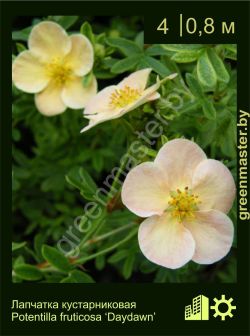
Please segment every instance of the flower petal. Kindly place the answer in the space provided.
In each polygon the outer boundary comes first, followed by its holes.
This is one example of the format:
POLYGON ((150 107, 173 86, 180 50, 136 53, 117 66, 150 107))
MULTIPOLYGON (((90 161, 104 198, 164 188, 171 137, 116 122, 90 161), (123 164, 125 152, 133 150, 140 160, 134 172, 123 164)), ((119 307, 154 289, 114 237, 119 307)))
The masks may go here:
POLYGON ((177 73, 174 73, 160 80, 157 76, 157 80, 156 83, 144 90, 144 91, 141 97, 140 96, 140 100, 144 100, 142 103, 138 104, 138 106, 148 101, 155 100, 153 99, 158 99, 160 96, 160 94, 156 92, 160 87, 162 84, 169 80, 170 80, 174 79, 177 75, 177 73), (154 95, 158 97, 157 98, 151 99, 151 96, 154 97, 154 95))
POLYGON ((160 94, 158 92, 154 92, 160 87, 155 84, 146 89, 139 98, 132 103, 127 106, 122 110, 124 111, 120 111, 120 113, 119 117, 125 114, 150 101, 160 98, 160 94))
POLYGON ((82 133, 94 127, 95 126, 108 120, 112 120, 117 118, 120 116, 116 114, 112 115, 106 115, 101 113, 96 115, 86 116, 86 118, 88 118, 90 120, 88 125, 84 127, 81 131, 81 133, 82 133))
POLYGON ((64 29, 59 25, 53 22, 47 21, 43 21, 35 26, 32 30, 29 37, 28 42, 29 49, 41 60, 45 62, 57 57, 62 58, 71 51, 71 40, 64 29))
POLYGON ((184 139, 176 139, 168 142, 161 148, 156 157, 155 162, 159 167, 161 167, 169 181, 169 185, 171 189, 171 191, 175 191, 177 188, 181 189, 191 185, 192 178, 193 172, 196 166, 202 161, 207 158, 202 149, 196 144, 194 142, 184 139))
POLYGON ((20 53, 16 58, 13 63, 12 68, 12 78, 14 83, 17 88, 25 92, 32 93, 36 93, 42 90, 48 85, 49 79, 46 75, 44 67, 38 60, 31 52, 26 50, 20 53))
POLYGON ((236 189, 234 180, 232 175, 228 168, 218 160, 209 159, 201 162, 196 168, 193 175, 192 188, 194 193, 200 196, 201 204, 199 207, 202 210, 206 210, 215 209, 227 213, 231 208, 235 197, 235 193, 236 189))
POLYGON ((145 69, 139 70, 131 74, 127 77, 122 80, 118 85, 118 88, 121 89, 125 87, 125 86, 129 86, 131 88, 138 89, 139 91, 143 91, 145 88, 146 87, 149 75, 152 70, 151 68, 147 68, 145 69))
POLYGON ((82 83, 82 78, 80 77, 76 77, 72 80, 67 82, 66 83, 62 91, 62 99, 65 105, 73 109, 76 109, 83 108, 94 95, 96 94, 97 90, 97 82, 94 76, 89 86, 85 88, 82 83))
POLYGON ((51 116, 59 114, 65 111, 66 107, 61 98, 61 90, 60 86, 55 85, 55 83, 51 82, 45 90, 35 95, 35 102, 38 110, 43 114, 47 116, 51 116))
POLYGON ((196 262, 200 264, 210 264, 215 262, 221 259, 226 256, 232 246, 234 229, 233 224, 229 217, 223 213, 214 209, 209 211, 204 211, 196 212, 196 219, 189 223, 188 222, 184 224, 187 228, 191 232, 196 244, 195 253, 192 259, 196 262))
POLYGON ((95 122, 90 120, 89 124, 82 129, 81 129, 80 133, 86 132, 88 130, 92 128, 102 122, 103 121, 97 122, 95 122))
POLYGON ((127 175, 122 188, 122 194, 121 194, 123 203, 125 204, 127 208, 139 216, 143 217, 147 217, 156 214, 162 214, 168 206, 168 194, 169 190, 167 185, 163 178, 163 175, 159 168, 152 162, 146 162, 137 166, 130 171, 127 175))
POLYGON ((155 90, 158 90, 161 84, 166 81, 176 77, 177 74, 173 74, 169 76, 168 76, 161 80, 157 80, 157 82, 153 85, 144 90, 139 98, 130 104, 125 107, 121 110, 117 114, 116 118, 120 117, 129 112, 146 103, 153 100, 160 98, 160 94, 155 90))
POLYGON ((148 101, 153 101, 158 99, 162 96, 157 92, 154 93, 147 98, 148 101))
POLYGON ((175 269, 184 265, 193 258, 195 247, 195 242, 190 232, 181 224, 176 221, 166 212, 163 216, 153 216, 142 222, 139 228, 138 237, 140 249, 147 259, 157 264, 168 268, 175 269))
POLYGON ((124 109, 121 108, 117 109, 113 109, 110 105, 110 97, 113 92, 117 89, 117 86, 109 86, 99 92, 94 96, 90 99, 85 108, 84 113, 84 117, 90 120, 89 124, 82 129, 81 132, 82 133, 97 125, 106 121, 118 118, 122 113, 124 109))
POLYGON ((92 69, 94 61, 94 53, 92 45, 90 41, 83 35, 79 34, 77 34, 70 36, 70 38, 72 43, 72 47, 70 53, 66 56, 65 61, 69 67, 71 67, 76 76, 83 76, 87 74, 92 69))
POLYGON ((99 114, 104 114, 111 115, 113 114, 113 110, 110 106, 110 97, 113 92, 117 89, 117 86, 112 85, 114 86, 109 86, 104 89, 100 91, 94 96, 92 97, 86 106, 84 111, 84 115, 87 116, 89 115, 92 119, 92 116, 99 114))

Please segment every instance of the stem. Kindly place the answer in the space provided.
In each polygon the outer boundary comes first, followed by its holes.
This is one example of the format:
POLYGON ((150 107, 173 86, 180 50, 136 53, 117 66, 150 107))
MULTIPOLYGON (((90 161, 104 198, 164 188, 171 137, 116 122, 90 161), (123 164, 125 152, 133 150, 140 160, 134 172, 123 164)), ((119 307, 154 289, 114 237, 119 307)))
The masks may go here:
POLYGON ((88 246, 101 240, 103 240, 109 237, 125 230, 136 225, 135 223, 130 223, 118 228, 106 233, 99 236, 93 238, 87 241, 86 242, 82 247, 83 248, 88 246))
POLYGON ((77 248, 80 249, 92 234, 104 223, 104 220, 106 215, 106 211, 104 211, 104 212, 100 217, 97 222, 97 223, 92 224, 92 226, 89 230, 85 235, 78 245, 77 248))
POLYGON ((111 187, 109 192, 107 196, 107 204, 109 200, 112 199, 113 195, 113 190, 116 185, 119 178, 122 172, 127 161, 128 160, 123 160, 115 176, 111 187))
POLYGON ((83 257, 76 260, 75 260, 74 264, 81 264, 85 262, 95 258, 99 256, 107 253, 115 249, 119 246, 123 244, 129 240, 136 234, 137 230, 137 227, 136 230, 134 230, 127 236, 122 240, 107 248, 102 250, 102 251, 97 252, 87 257, 83 257))
POLYGON ((67 274, 67 272, 63 272, 51 266, 50 267, 44 268, 40 268, 38 269, 42 272, 54 272, 58 273, 67 274))
MULTIPOLYGON (((97 235, 102 228, 105 223, 105 220, 102 220, 100 223, 95 229, 94 235, 97 235)), ((85 244, 86 243, 92 240, 93 240, 94 243, 94 237, 91 238, 87 240, 85 240, 85 243, 84 242, 82 246, 86 245, 85 244)))
MULTIPOLYGON (((102 240, 106 239, 111 236, 121 232, 131 227, 136 226, 137 226, 137 223, 130 223, 106 233, 89 240, 85 242, 85 244, 81 248, 86 247, 92 244, 102 240)), ((58 272, 58 270, 52 267, 51 266, 48 262, 46 262, 36 265, 42 272, 58 272)), ((71 261, 71 264, 75 264, 78 263, 79 259, 77 261, 77 259, 73 261, 71 261)), ((121 241, 116 244, 120 244, 123 242, 121 241)))

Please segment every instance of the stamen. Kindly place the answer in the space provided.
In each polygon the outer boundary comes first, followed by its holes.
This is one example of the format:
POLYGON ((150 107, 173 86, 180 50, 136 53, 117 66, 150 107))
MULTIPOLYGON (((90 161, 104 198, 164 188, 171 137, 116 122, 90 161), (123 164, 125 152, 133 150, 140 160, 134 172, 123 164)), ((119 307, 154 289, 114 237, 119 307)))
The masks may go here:
POLYGON ((168 202, 169 208, 166 210, 171 212, 172 217, 176 218, 181 222, 185 219, 186 221, 195 217, 195 213, 198 209, 198 204, 200 204, 199 198, 198 196, 193 194, 191 190, 187 187, 186 186, 182 192, 179 188, 178 190, 170 192, 171 199, 168 202))
POLYGON ((132 88, 128 86, 126 86, 122 89, 116 89, 115 92, 112 93, 110 97, 110 104, 109 102, 110 107, 115 108, 122 108, 132 103, 136 100, 141 96, 141 94, 140 90, 132 88))
POLYGON ((51 62, 52 63, 47 64, 46 68, 48 76, 52 79, 54 80, 57 85, 62 85, 67 81, 70 79, 72 72, 71 68, 66 64, 63 63, 63 61, 56 58, 51 62))

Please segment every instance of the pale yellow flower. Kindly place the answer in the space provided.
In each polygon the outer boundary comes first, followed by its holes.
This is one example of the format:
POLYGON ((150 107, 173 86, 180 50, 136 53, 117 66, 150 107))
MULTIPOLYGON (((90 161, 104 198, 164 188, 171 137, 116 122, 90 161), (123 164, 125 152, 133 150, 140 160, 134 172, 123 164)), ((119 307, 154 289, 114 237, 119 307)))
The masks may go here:
POLYGON ((148 88, 146 88, 149 75, 152 69, 146 68, 147 69, 140 70, 133 73, 124 79, 117 85, 109 86, 102 90, 96 95, 90 99, 84 110, 84 116, 89 119, 89 125, 83 128, 81 132, 84 132, 98 124, 108 120, 116 119, 133 110, 145 103, 159 98, 161 96, 157 91, 162 83, 177 76, 177 74, 173 74, 161 80, 157 80, 155 84, 148 88))
POLYGON ((191 141, 183 139, 177 139, 168 142, 160 150, 154 162, 145 162, 132 169, 127 175, 122 188, 122 199, 124 204, 133 212, 139 216, 148 218, 141 223, 138 234, 140 249, 147 259, 159 265, 172 269, 179 268, 191 260, 200 264, 211 264, 223 258, 229 251, 232 245, 234 229, 231 219, 226 215, 232 206, 235 195, 235 185, 233 177, 227 167, 217 160, 209 159, 198 145, 191 141))
POLYGON ((93 54, 93 48, 89 40, 84 36, 80 34, 75 34, 68 36, 65 30, 58 24, 49 21, 45 21, 35 25, 30 34, 28 41, 28 49, 20 53, 13 62, 12 71, 12 75, 13 81, 17 88, 28 93, 35 93, 35 102, 38 110, 45 115, 50 116, 62 113, 68 107, 75 109, 83 108, 92 96, 96 94, 97 88, 96 79, 93 77, 89 86, 85 88, 82 84, 82 77, 89 73, 93 66, 94 55, 93 54))

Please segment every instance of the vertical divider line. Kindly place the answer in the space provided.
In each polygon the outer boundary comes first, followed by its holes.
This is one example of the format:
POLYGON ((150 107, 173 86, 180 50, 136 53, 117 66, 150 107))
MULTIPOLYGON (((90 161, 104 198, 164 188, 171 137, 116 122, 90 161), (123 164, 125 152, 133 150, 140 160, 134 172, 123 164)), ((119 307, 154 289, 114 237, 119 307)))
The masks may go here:
POLYGON ((180 37, 184 36, 183 35, 183 15, 181 12, 180 17, 180 37))

